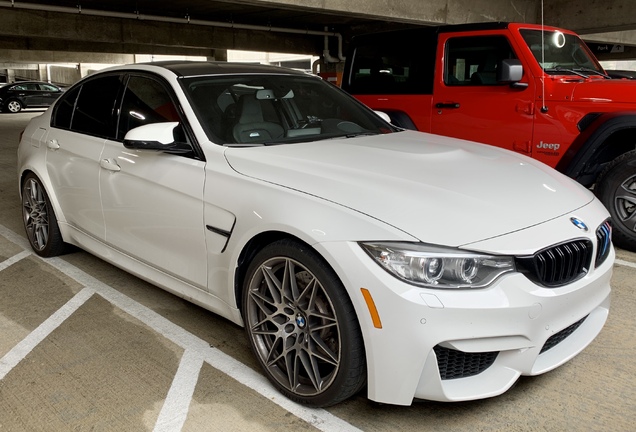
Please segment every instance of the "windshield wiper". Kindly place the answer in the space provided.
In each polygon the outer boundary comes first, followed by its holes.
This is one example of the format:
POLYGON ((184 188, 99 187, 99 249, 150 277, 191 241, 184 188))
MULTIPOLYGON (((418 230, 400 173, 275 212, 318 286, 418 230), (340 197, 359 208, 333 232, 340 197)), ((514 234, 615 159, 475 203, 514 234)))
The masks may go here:
POLYGON ((565 68, 561 66, 554 66, 556 67, 544 69, 544 71, 549 72, 547 71, 567 72, 577 75, 584 78, 589 78, 589 76, 579 71, 573 69, 567 68, 565 68))
POLYGON ((606 79, 610 79, 612 78, 608 75, 597 70, 590 68, 584 67, 580 67, 579 70, 587 72, 589 72, 602 76, 606 79))

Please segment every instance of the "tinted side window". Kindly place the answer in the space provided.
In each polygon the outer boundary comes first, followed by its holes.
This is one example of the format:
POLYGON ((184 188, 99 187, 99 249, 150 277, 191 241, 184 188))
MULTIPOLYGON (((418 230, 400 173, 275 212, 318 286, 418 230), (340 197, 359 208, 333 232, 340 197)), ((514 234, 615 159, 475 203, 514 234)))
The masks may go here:
POLYGON ((373 39, 359 44, 354 52, 350 68, 347 72, 348 81, 342 88, 353 94, 432 94, 433 88, 435 47, 435 43, 419 44, 416 50, 413 45, 406 40, 407 36, 412 37, 411 32, 398 37, 385 38, 383 42, 373 39))
POLYGON ((52 116, 51 126, 64 129, 70 129, 71 122, 76 100, 79 93, 80 87, 78 86, 70 90, 61 97, 56 104, 52 116))
POLYGON ((40 90, 50 92, 57 92, 61 90, 59 88, 52 85, 46 84, 39 84, 39 86, 40 90))
POLYGON ((470 37, 459 37, 449 39, 446 45, 446 62, 444 78, 445 84, 451 86, 471 85, 472 86, 497 85, 497 68, 501 60, 517 58, 505 36, 472 36, 470 37))
POLYGON ((14 86, 11 90, 24 91, 31 91, 38 90, 38 88, 37 84, 33 84, 29 83, 31 84, 19 84, 14 86))
POLYGON ((117 138, 122 141, 125 135, 129 130, 146 124, 164 122, 171 122, 180 121, 177 109, 168 92, 161 83, 151 78, 139 76, 131 76, 128 82, 126 90, 124 94, 119 121, 117 138))
POLYGON ((115 101, 119 93, 121 86, 121 77, 118 75, 110 75, 87 81, 82 85, 76 105, 72 121, 71 130, 101 137, 115 138, 115 118, 114 111, 115 101))

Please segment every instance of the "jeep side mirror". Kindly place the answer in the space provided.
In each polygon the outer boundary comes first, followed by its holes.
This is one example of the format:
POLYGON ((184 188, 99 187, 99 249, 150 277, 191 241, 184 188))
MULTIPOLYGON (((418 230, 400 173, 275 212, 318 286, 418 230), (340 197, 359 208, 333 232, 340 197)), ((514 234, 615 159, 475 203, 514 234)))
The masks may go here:
POLYGON ((515 88, 526 88, 528 84, 519 82, 523 76, 523 67, 521 61, 518 59, 504 59, 498 64, 497 73, 497 81, 500 83, 508 83, 515 88))

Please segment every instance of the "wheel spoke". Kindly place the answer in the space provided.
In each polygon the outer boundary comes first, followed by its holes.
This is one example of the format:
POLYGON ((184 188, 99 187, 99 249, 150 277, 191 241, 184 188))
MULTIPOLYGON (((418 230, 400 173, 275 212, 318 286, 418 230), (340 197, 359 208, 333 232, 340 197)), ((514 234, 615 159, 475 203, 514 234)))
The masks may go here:
POLYGON ((263 266, 262 269, 263 275, 267 285, 272 301, 276 304, 281 304, 283 300, 283 288, 282 283, 277 277, 273 271, 272 267, 263 266))
POLYGON ((320 374, 319 367, 314 357, 310 355, 306 351, 302 350, 298 353, 298 358, 299 358, 305 371, 315 390, 320 391, 323 385, 323 381, 320 374))
POLYGON ((319 350, 312 344, 310 344, 310 351, 311 355, 316 357, 323 361, 333 365, 337 367, 338 361, 338 357, 328 346, 323 340, 323 339, 313 334, 312 335, 312 341, 321 349, 319 350), (323 352, 326 356, 322 354, 323 352))

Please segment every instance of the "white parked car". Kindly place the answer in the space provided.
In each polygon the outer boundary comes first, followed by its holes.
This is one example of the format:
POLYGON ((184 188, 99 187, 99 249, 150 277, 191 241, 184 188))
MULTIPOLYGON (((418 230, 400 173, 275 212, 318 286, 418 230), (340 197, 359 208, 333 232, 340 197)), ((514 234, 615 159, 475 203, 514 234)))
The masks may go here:
POLYGON ((90 76, 70 88, 45 114, 30 121, 19 147, 19 182, 26 232, 35 252, 45 257, 63 253, 68 243, 82 248, 134 274, 244 326, 254 352, 271 382, 291 399, 317 407, 337 403, 366 388, 368 398, 380 402, 407 405, 417 398, 452 402, 489 397, 505 392, 520 376, 542 374, 570 360, 599 334, 608 316, 613 253, 608 213, 590 191, 537 161, 498 148, 396 128, 328 82, 302 73, 274 67, 220 63, 166 63, 116 67, 90 76))

